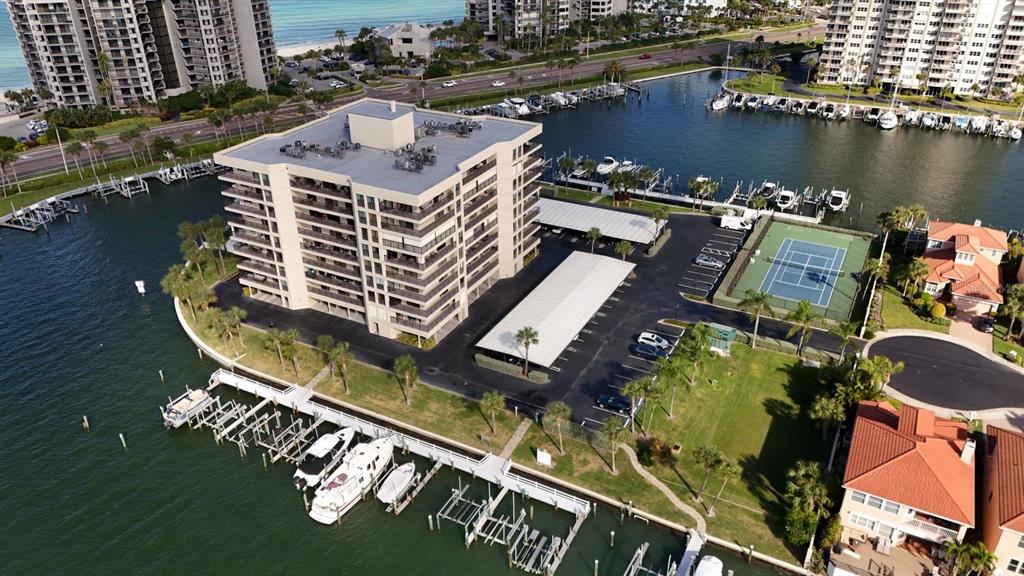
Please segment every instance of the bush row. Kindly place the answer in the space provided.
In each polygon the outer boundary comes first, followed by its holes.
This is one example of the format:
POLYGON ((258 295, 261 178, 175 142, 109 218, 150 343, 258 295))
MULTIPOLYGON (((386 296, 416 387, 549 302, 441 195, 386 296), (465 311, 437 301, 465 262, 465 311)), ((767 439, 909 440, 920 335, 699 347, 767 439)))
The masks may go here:
MULTIPOLYGON (((483 367, 521 378, 522 374, 522 368, 512 363, 505 362, 495 358, 481 354, 475 354, 474 357, 477 364, 483 367)), ((531 370, 528 377, 530 381, 540 384, 546 384, 549 380, 548 374, 537 370, 531 370)))

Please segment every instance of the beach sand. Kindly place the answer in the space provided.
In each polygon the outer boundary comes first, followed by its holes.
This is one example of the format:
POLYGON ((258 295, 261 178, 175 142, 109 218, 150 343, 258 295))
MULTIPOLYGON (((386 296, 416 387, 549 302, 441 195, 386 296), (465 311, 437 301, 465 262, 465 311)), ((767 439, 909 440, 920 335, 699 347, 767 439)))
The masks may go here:
POLYGON ((326 42, 311 43, 288 46, 284 46, 278 47, 277 55, 284 58, 288 58, 304 54, 310 50, 321 50, 334 48, 339 45, 337 41, 324 41, 326 42))

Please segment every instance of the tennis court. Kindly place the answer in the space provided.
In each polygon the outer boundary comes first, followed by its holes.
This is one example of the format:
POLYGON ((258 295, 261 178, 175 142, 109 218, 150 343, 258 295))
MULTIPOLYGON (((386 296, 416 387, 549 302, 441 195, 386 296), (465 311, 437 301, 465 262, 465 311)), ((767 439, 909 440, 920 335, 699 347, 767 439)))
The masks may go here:
POLYGON ((766 292, 772 296, 771 305, 778 310, 793 310, 801 300, 808 300, 818 313, 837 321, 845 321, 849 319, 858 291, 858 279, 870 247, 870 240, 856 234, 775 221, 769 226, 735 285, 728 295, 735 299, 742 299, 748 290, 766 292))

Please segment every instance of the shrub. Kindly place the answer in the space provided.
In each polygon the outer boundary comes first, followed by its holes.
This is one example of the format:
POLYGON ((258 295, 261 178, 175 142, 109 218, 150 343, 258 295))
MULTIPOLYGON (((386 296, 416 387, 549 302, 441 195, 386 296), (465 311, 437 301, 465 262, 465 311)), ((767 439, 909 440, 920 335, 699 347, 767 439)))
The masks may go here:
POLYGON ((944 318, 946 314, 946 307, 941 303, 936 303, 931 307, 930 312, 932 318, 937 319, 944 318))
POLYGON ((840 541, 843 529, 840 516, 836 515, 827 519, 822 528, 818 545, 820 550, 826 550, 830 548, 840 541))
POLYGON ((13 150, 17 144, 16 139, 8 136, 0 136, 0 150, 4 151, 13 150))
MULTIPOLYGON (((477 364, 483 367, 514 376, 522 377, 522 369, 520 366, 481 354, 475 354, 474 358, 477 364)), ((540 384, 545 384, 549 381, 549 377, 547 373, 536 370, 531 370, 528 376, 529 381, 540 384)))
POLYGON ((812 512, 804 508, 795 508, 790 509, 787 513, 785 519, 785 530, 786 540, 791 544, 795 546, 803 546, 808 544, 813 536, 817 520, 812 512))
POLYGON ((921 300, 920 309, 925 312, 930 311, 934 302, 934 299, 932 295, 927 293, 922 293, 920 300, 921 300))

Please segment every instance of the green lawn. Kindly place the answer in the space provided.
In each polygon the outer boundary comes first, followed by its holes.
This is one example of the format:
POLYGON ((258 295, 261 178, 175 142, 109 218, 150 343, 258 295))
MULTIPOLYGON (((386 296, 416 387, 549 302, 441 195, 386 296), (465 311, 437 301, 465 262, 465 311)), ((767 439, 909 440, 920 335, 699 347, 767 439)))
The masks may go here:
POLYGON ((598 204, 610 207, 623 208, 627 208, 644 211, 650 213, 654 208, 668 206, 670 213, 691 213, 695 211, 690 208, 657 202, 634 199, 625 203, 621 203, 617 205, 612 197, 603 196, 598 204))
POLYGON ((553 198, 563 200, 573 200, 583 202, 591 202, 598 194, 584 190, 553 185, 551 184, 545 184, 543 190, 544 194, 548 194, 553 198))
MULTIPOLYGON (((1024 365, 1024 347, 1014 341, 1007 341, 1006 338, 1008 320, 1003 319, 996 325, 993 337, 993 351, 1001 357, 1009 359, 1008 354, 1010 351, 1016 352, 1018 364, 1024 365)), ((1015 327, 1015 332, 1019 331, 1019 323, 1015 327)))
POLYGON ((91 130, 99 137, 120 133, 135 126, 140 125, 151 127, 161 123, 160 118, 155 116, 148 116, 144 117, 135 117, 116 120, 99 126, 82 129, 71 129, 72 136, 76 136, 86 130, 91 130))
POLYGON ((927 321, 918 316, 907 304, 898 290, 891 286, 885 286, 882 303, 882 321, 884 329, 914 329, 927 330, 947 334, 949 333, 949 326, 936 324, 927 321))

